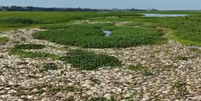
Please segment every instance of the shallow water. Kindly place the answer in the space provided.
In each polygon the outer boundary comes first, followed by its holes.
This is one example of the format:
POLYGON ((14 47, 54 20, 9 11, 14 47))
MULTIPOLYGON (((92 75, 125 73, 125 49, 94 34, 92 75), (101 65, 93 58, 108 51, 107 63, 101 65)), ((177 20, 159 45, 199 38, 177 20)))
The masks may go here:
POLYGON ((102 30, 105 34, 106 37, 110 36, 112 32, 113 31, 106 30, 102 30))
POLYGON ((187 14, 144 14, 145 17, 178 17, 189 16, 187 14))

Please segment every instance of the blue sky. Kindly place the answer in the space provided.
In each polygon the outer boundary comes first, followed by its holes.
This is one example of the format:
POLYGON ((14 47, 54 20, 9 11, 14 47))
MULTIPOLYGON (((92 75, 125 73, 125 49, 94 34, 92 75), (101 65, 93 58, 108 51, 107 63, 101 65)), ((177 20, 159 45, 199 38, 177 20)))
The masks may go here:
POLYGON ((200 9, 201 11, 201 0, 0 0, 0 6, 8 6, 12 5, 25 6, 29 6, 48 7, 72 7, 91 8, 136 8, 149 9, 154 8, 162 10, 171 10, 175 9, 180 10, 189 10, 200 9))

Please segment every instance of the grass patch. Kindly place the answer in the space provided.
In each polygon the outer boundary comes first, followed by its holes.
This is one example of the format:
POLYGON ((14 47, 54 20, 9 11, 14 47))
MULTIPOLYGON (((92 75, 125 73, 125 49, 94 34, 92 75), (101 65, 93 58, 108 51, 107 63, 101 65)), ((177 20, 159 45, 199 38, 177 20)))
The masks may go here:
POLYGON ((55 30, 58 29, 66 29, 70 26, 66 24, 53 24, 51 25, 44 25, 39 28, 44 29, 55 30))
POLYGON ((184 95, 188 94, 188 92, 186 86, 186 82, 182 81, 178 81, 173 84, 173 89, 177 90, 179 95, 177 95, 178 99, 182 98, 184 95))
POLYGON ((23 44, 21 45, 16 45, 15 44, 14 49, 42 49, 46 47, 44 45, 36 44, 23 44))
POLYGON ((118 28, 113 31, 110 37, 105 37, 105 35, 99 27, 94 27, 82 25, 73 25, 75 26, 70 26, 68 29, 64 30, 55 30, 39 32, 33 35, 34 38, 39 39, 44 39, 53 42, 61 44, 76 46, 87 48, 109 48, 116 47, 114 48, 125 47, 129 47, 141 45, 145 45, 158 44, 164 42, 164 38, 162 38, 162 36, 160 32, 155 29, 151 28, 142 28, 124 27, 118 28))
POLYGON ((132 65, 128 66, 127 69, 135 71, 138 71, 142 73, 143 75, 148 76, 153 75, 153 73, 148 70, 148 68, 139 64, 135 65, 137 66, 132 65))
POLYGON ((200 36, 201 38, 201 33, 199 32, 190 32, 180 31, 176 31, 176 32, 172 34, 176 37, 177 41, 183 44, 188 45, 196 45, 201 46, 201 41, 200 36))
POLYGON ((9 24, 38 24, 43 22, 36 21, 32 19, 26 18, 2 18, 1 20, 0 18, 0 23, 9 24))
POLYGON ((135 71, 141 71, 145 69, 147 69, 147 67, 145 67, 139 64, 135 65, 137 66, 132 65, 128 66, 127 69, 135 71))
POLYGON ((106 30, 113 31, 119 28, 120 28, 120 27, 112 25, 108 26, 103 26, 102 29, 106 30))
POLYGON ((172 34, 172 38, 177 41, 183 44, 188 45, 194 45, 201 46, 201 39, 200 41, 201 33, 200 35, 201 29, 201 23, 200 25, 201 20, 200 16, 201 16, 200 14, 196 14, 196 11, 195 13, 185 17, 175 17, 163 18, 153 19, 152 22, 158 22, 154 25, 166 28, 173 30, 175 31, 172 34))
POLYGON ((5 37, 0 37, 0 44, 3 43, 7 42, 8 40, 9 42, 9 38, 5 37))
POLYGON ((180 60, 187 61, 188 59, 188 57, 180 56, 181 55, 177 56, 177 59, 180 60))
POLYGON ((18 55, 22 58, 42 58, 42 59, 46 58, 59 59, 59 57, 53 54, 40 52, 29 52, 19 49, 11 49, 9 52, 10 55, 18 55))
POLYGON ((171 34, 173 35, 170 35, 170 38, 184 45, 191 46, 201 46, 201 43, 193 41, 186 40, 175 36, 176 35, 171 34))
POLYGON ((77 67, 77 68, 85 70, 92 70, 96 69, 100 67, 107 66, 120 66, 121 64, 121 63, 117 58, 110 56, 102 54, 96 54, 91 52, 87 52, 82 50, 71 50, 67 55, 67 57, 65 57, 62 59, 68 63, 72 64, 73 67, 77 67))

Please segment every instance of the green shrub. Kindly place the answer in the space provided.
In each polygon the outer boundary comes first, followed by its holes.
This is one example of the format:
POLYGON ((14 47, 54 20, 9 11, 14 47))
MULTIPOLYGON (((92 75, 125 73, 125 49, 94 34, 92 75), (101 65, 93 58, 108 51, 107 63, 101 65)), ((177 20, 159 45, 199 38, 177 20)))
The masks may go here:
POLYGON ((42 49, 46 47, 44 45, 36 44, 23 44, 21 45, 16 45, 15 44, 14 49, 42 49))
POLYGON ((89 70, 97 69, 97 68, 105 66, 120 66, 121 64, 121 62, 116 58, 115 57, 102 54, 96 54, 91 52, 87 52, 82 50, 73 50, 69 52, 66 57, 62 57, 64 58, 62 59, 68 63, 72 64, 73 67, 76 67, 80 69, 89 70))
POLYGON ((0 37, 0 44, 3 43, 7 42, 8 40, 9 42, 9 38, 5 37, 0 37))

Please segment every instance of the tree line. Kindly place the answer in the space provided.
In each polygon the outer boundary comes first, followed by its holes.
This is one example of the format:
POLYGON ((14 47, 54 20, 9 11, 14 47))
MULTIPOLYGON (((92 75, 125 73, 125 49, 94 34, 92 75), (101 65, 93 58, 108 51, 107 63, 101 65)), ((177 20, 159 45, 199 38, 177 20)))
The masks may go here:
MULTIPOLYGON (((62 8, 50 7, 52 8, 44 7, 37 7, 29 6, 25 7, 19 6, 0 6, 0 11, 145 11, 147 10, 139 9, 133 9, 135 8, 127 9, 99 9, 83 8, 79 8, 81 7, 75 8, 62 8)), ((157 9, 153 9, 154 11, 157 9)))

